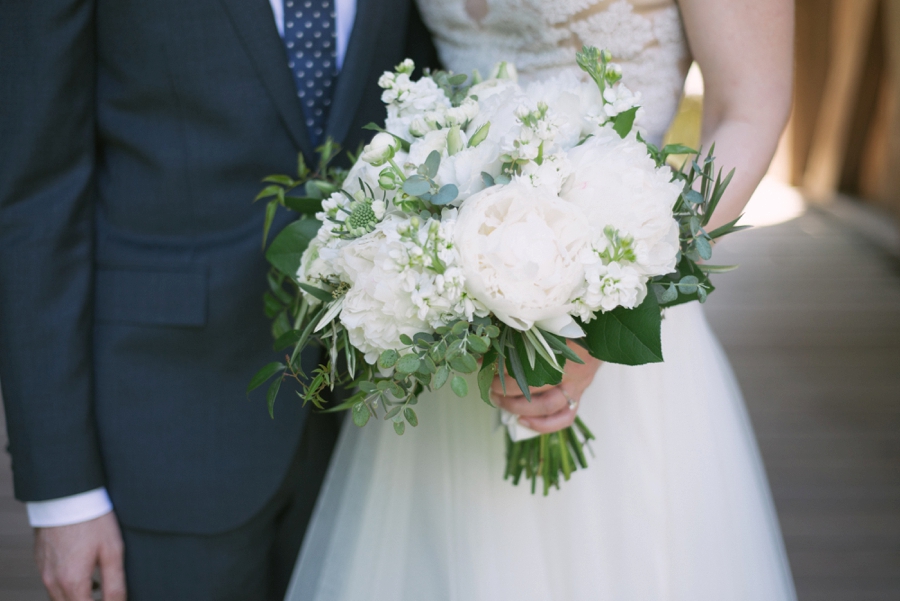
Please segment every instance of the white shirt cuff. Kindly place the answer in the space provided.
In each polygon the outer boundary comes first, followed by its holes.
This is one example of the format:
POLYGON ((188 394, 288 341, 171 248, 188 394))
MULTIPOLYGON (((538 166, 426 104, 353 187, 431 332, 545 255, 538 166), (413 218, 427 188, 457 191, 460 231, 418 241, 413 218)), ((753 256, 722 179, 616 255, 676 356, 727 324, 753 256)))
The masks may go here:
POLYGON ((110 512, 113 508, 106 489, 103 487, 89 491, 57 499, 35 502, 27 502, 26 507, 30 524, 33 528, 43 528, 70 525, 87 521, 97 518, 110 512))

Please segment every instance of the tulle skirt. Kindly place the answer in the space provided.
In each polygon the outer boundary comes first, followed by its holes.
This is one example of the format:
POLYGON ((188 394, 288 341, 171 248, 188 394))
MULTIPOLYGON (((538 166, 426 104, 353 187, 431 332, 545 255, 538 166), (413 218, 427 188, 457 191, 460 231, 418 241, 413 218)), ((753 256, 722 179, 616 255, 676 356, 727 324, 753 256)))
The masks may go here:
POLYGON ((423 396, 416 408, 420 424, 398 437, 388 423, 371 423, 361 429, 346 423, 289 589, 287 601, 584 601, 775 601, 796 599, 772 501, 750 424, 731 370, 696 302, 668 310, 662 330, 665 363, 636 367, 604 364, 582 398, 579 413, 596 435, 587 470, 580 470, 547 497, 531 494, 528 482, 515 487, 503 479, 505 448, 496 412, 474 395, 460 400, 449 389, 423 396))

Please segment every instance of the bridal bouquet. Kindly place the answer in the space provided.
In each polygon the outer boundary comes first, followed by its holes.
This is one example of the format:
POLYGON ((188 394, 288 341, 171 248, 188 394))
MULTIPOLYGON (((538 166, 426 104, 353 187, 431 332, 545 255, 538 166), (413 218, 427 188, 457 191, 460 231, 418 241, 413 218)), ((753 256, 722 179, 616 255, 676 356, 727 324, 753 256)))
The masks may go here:
MULTIPOLYGON (((513 65, 500 64, 489 78, 436 71, 414 81, 409 59, 381 77, 387 122, 358 156, 349 172, 328 166, 338 149, 328 142, 320 150, 323 159, 314 173, 301 159, 297 178, 272 175, 258 198, 269 198, 264 240, 279 205, 303 214, 275 238, 265 254, 272 266, 265 302, 279 349, 290 349, 284 361, 267 365, 252 379, 248 391, 274 377, 267 394, 270 412, 284 377, 301 381, 304 400, 323 408, 322 392, 340 383, 357 391, 335 410, 350 410, 358 427, 377 417, 390 421, 398 434, 419 423, 415 408, 421 394, 448 386, 461 398, 475 387, 488 405, 493 378, 515 382, 529 399, 529 387, 560 383, 566 361, 581 361, 567 343, 580 344, 597 359, 632 365, 663 361, 660 340, 661 308, 706 297, 713 289, 708 274, 721 268, 697 263, 711 257, 711 240, 739 228, 733 223, 710 233, 704 229, 730 178, 715 174, 712 152, 704 158, 684 146, 655 147, 642 139, 634 123, 641 118, 640 97, 628 90, 608 52, 586 47, 576 56, 584 77, 565 72, 552 80, 518 85, 513 65), (326 362, 310 374, 301 373, 300 352, 314 342, 324 346, 326 362), (684 170, 674 171, 666 164, 669 154, 694 154, 684 170)), ((583 447, 593 436, 584 423, 546 436, 523 431, 508 419, 506 476, 517 484, 524 474, 535 487, 540 476, 544 493, 587 463, 583 447)))

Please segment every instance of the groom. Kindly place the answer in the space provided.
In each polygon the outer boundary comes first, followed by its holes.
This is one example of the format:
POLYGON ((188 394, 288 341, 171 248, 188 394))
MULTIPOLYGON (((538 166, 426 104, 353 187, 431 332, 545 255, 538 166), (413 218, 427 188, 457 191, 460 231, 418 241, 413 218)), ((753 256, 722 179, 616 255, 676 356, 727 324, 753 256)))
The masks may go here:
POLYGON ((298 152, 314 161, 314 147, 328 135, 353 151, 362 140, 361 125, 384 118, 377 78, 408 55, 421 64, 433 62, 433 48, 410 0, 157 0, 150 2, 83 0, 10 0, 0 10, 0 366, 17 498, 28 503, 42 576, 53 600, 89 600, 92 570, 99 565, 105 599, 156 600, 281 599, 334 442, 336 426, 284 394, 271 421, 260 398, 245 399, 243 391, 256 369, 275 358, 261 301, 267 267, 261 253, 262 207, 250 204, 264 175, 295 172, 298 152))

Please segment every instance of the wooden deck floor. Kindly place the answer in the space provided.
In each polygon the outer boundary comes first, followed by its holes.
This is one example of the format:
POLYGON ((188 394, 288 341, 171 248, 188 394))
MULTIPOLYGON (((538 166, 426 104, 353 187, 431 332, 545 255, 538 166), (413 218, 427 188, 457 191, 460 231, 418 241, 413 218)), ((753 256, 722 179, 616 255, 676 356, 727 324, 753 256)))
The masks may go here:
MULTIPOLYGON (((741 263, 741 270, 718 277, 719 289, 709 300, 707 313, 730 358, 745 393, 771 483, 801 601, 894 601, 900 598, 900 263, 856 235, 846 224, 818 211, 809 211, 792 221, 739 234, 716 248, 716 263, 741 263)), ((22 506, 13 501, 6 454, 0 458, 0 601, 25 601, 44 598, 31 559, 31 538, 22 506)))

